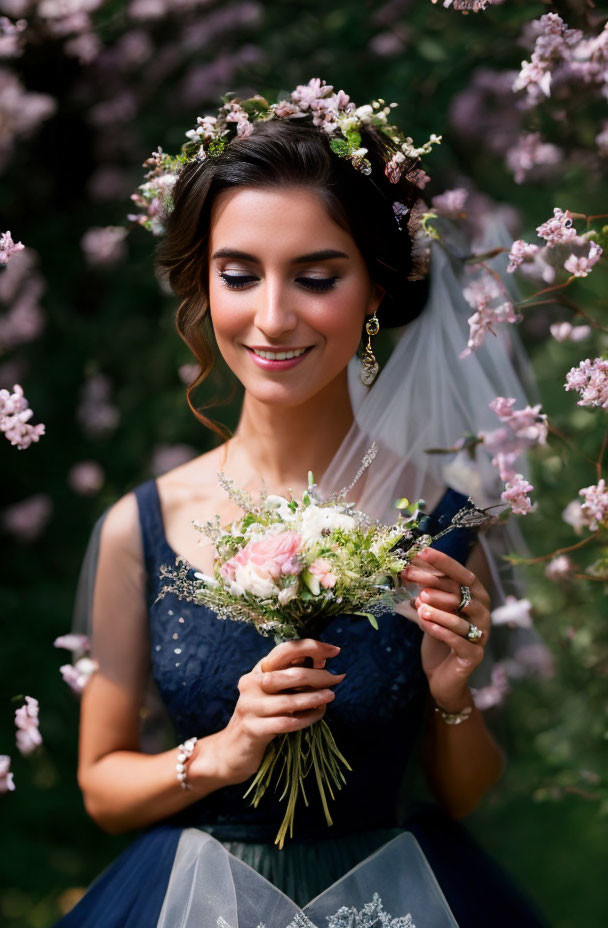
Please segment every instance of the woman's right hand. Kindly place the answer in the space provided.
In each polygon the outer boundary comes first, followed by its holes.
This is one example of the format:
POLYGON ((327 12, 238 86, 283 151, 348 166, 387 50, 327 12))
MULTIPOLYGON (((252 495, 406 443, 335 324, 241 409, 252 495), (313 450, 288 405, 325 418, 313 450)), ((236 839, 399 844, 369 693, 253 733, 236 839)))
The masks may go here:
MULTIPOLYGON (((266 655, 251 671, 240 678, 238 683, 239 697, 232 716, 226 728, 212 737, 214 760, 218 775, 226 785, 242 783, 257 772, 267 745, 278 735, 306 728, 323 717, 326 707, 336 696, 331 688, 344 680, 345 674, 334 675, 325 669, 326 661, 339 653, 339 647, 313 639, 299 639, 281 643, 266 655)), ((202 752, 200 756, 194 755, 189 765, 188 779, 195 790, 197 772, 207 775, 208 761, 208 752, 202 752)))

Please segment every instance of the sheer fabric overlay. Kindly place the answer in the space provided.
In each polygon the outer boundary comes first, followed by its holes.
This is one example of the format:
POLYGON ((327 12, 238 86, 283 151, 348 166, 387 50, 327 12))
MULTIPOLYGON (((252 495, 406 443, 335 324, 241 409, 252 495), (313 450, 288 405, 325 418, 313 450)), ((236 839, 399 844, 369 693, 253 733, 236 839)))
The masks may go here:
POLYGON ((222 844, 206 833, 194 828, 185 828, 181 836, 157 928, 259 928, 265 924, 277 928, 450 928, 457 928, 457 924, 419 844, 411 833, 405 832, 387 843, 314 899, 301 908, 250 867, 228 852, 222 844))

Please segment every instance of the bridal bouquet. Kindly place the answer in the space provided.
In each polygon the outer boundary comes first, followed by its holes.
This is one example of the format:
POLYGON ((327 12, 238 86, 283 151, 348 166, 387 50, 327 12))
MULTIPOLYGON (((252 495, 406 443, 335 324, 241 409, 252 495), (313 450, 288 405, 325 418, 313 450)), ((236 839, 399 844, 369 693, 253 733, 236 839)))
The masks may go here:
MULTIPOLYGON (((398 502, 399 516, 392 526, 373 521, 345 500, 345 490, 325 500, 320 499, 310 472, 307 491, 298 499, 262 493, 257 503, 220 473, 219 482, 245 515, 225 527, 219 521, 193 524, 215 542, 214 577, 195 572, 192 580, 187 562, 178 556, 174 569, 162 565, 160 574, 173 582, 162 588, 159 598, 172 591, 184 599, 211 607, 220 618, 248 622, 264 635, 274 637, 275 642, 317 635, 330 615, 364 616, 377 629, 377 616, 407 597, 399 577, 406 564, 422 549, 454 527, 478 525, 488 518, 469 501, 435 537, 424 532, 426 514, 405 499, 398 502)), ((296 802, 300 792, 307 805, 304 781, 313 772, 328 826, 332 824, 327 798, 345 782, 343 768, 351 769, 338 749, 326 720, 322 719, 306 729, 281 735, 269 744, 260 767, 245 796, 253 792, 252 803, 255 807, 275 779, 275 790, 282 787, 281 800, 288 796, 285 816, 275 840, 281 849, 288 831, 292 837, 296 802)))

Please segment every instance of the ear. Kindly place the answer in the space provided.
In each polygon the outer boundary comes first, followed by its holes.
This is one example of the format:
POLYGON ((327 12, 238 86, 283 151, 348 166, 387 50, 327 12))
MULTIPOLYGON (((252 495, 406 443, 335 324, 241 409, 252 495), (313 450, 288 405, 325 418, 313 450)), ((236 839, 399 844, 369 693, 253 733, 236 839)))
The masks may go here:
POLYGON ((379 283, 375 281, 368 306, 368 311, 367 315, 371 316, 377 311, 386 293, 386 289, 379 283))

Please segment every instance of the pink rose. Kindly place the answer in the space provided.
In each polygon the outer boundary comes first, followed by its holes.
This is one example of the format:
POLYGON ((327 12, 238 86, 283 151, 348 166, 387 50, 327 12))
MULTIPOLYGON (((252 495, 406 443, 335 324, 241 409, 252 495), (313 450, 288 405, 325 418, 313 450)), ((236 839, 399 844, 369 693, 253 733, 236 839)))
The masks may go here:
POLYGON ((302 543, 301 535, 292 531, 285 531, 250 542, 219 569, 223 579, 239 582, 246 589, 250 588, 255 592, 250 581, 253 574, 256 580, 273 582, 283 575, 297 575, 303 570, 298 558, 302 543), (242 584, 239 578, 250 578, 242 584))
POLYGON ((335 574, 331 570, 331 565, 329 561, 323 558, 317 558, 310 566, 308 569, 310 573, 318 579, 322 587, 326 589, 334 587, 337 581, 335 574))

